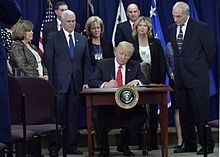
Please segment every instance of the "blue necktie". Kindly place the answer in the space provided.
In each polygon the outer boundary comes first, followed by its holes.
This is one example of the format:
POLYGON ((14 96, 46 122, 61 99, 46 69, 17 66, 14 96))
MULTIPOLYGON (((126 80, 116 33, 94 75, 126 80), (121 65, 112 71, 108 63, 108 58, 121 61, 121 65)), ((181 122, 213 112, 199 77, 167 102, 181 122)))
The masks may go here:
POLYGON ((74 46, 73 39, 71 34, 69 34, 69 47, 71 58, 72 59, 73 59, 74 51, 74 46))

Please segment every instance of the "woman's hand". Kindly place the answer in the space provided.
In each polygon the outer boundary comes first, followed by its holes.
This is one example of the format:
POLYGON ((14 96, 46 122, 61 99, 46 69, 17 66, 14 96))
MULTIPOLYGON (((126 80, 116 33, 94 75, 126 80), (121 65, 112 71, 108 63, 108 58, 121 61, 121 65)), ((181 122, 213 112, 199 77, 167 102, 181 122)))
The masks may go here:
POLYGON ((47 80, 48 80, 48 75, 42 75, 44 76, 39 76, 39 77, 44 79, 47 80))

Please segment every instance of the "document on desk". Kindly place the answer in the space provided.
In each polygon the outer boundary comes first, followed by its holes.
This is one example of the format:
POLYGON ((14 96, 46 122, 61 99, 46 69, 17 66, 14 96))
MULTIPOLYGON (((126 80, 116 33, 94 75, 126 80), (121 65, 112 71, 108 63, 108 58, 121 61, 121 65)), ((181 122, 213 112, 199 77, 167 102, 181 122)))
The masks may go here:
POLYGON ((166 87, 168 85, 164 84, 148 84, 145 86, 146 88, 151 87, 166 87))

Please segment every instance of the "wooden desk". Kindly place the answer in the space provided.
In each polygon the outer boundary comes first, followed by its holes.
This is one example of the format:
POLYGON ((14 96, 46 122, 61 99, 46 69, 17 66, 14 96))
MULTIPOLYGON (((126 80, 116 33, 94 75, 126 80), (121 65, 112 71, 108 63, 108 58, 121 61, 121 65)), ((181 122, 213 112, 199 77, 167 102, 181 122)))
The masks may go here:
MULTIPOLYGON (((160 104, 160 117, 161 137, 162 153, 162 157, 167 157, 168 155, 168 125, 167 104, 167 93, 170 89, 170 87, 166 85, 150 85, 146 87, 137 87, 137 90, 139 94, 139 100, 138 104, 160 104)), ((88 146, 89 156, 92 156, 92 133, 91 135, 92 129, 92 106, 114 105, 116 105, 115 98, 114 99, 116 89, 118 88, 91 88, 87 89, 84 89, 81 93, 85 95, 86 97, 86 105, 87 119, 88 139, 88 146)))

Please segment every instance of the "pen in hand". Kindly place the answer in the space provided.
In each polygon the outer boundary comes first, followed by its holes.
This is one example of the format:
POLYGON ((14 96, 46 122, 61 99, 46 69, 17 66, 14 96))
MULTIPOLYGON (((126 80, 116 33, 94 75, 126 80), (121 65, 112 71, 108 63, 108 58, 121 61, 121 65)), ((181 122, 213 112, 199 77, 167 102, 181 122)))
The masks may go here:
POLYGON ((110 81, 105 83, 105 87, 109 88, 118 87, 117 83, 112 74, 110 74, 110 78, 111 80, 110 81))

